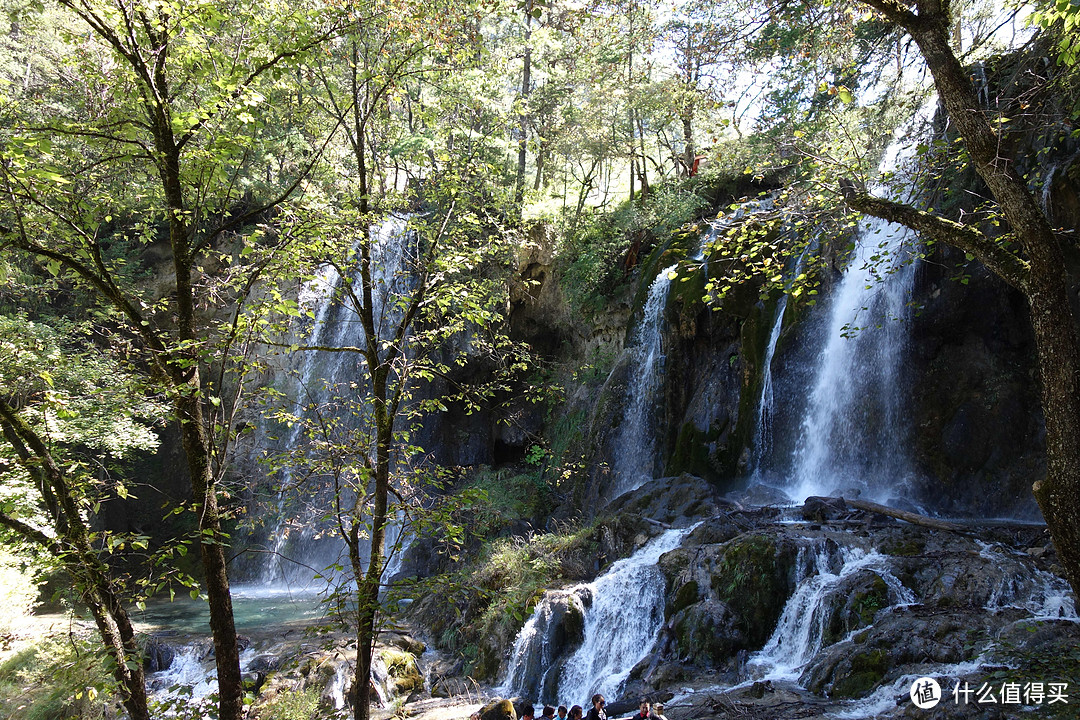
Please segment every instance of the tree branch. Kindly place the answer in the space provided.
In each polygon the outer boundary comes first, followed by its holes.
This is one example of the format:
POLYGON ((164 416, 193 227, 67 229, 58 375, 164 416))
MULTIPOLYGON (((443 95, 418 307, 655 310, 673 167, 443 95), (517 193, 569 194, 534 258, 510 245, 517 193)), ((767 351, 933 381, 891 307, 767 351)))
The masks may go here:
POLYGON ((863 186, 848 178, 840 178, 840 191, 849 207, 859 212, 902 225, 971 254, 992 272, 1013 287, 1025 292, 1030 270, 1027 262, 1013 254, 977 229, 910 206, 870 195, 863 186))

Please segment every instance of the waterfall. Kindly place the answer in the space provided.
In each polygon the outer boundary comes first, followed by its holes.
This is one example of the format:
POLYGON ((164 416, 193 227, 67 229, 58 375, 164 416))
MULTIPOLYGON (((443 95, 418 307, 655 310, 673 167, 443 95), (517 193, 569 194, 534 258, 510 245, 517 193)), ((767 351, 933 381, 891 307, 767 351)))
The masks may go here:
MULTIPOLYGON (((329 505, 320 501, 323 491, 316 487, 300 489, 288 462, 281 475, 276 522, 268 540, 273 560, 262 565, 260 583, 271 586, 312 587, 314 577, 339 562, 345 545, 320 519, 329 505), (289 506, 296 503, 300 510, 296 511, 289 506)), ((338 399, 343 386, 355 382, 361 389, 347 392, 352 398, 367 385, 364 361, 356 352, 301 351, 289 412, 292 417, 280 442, 268 442, 276 453, 290 452, 302 447, 304 427, 320 418, 330 418, 329 431, 340 435, 366 426, 365 412, 351 411, 348 400, 338 399)), ((371 269, 375 323, 381 337, 387 337, 400 317, 403 298, 410 296, 415 281, 412 270, 417 237, 408 228, 409 216, 391 215, 372 229, 371 269)), ((297 345, 336 347, 361 347, 366 343, 360 319, 351 304, 343 300, 346 282, 332 264, 326 262, 300 292, 298 300, 302 310, 312 313, 314 321, 310 328, 298 330, 297 345)), ((359 289, 361 280, 358 268, 348 282, 359 289)), ((397 535, 396 527, 388 531, 390 541, 397 535)))
MULTIPOLYGON (((815 360, 786 490, 797 503, 811 495, 860 494, 886 502, 901 491, 912 472, 906 450, 908 436, 903 404, 903 364, 906 355, 908 304, 915 275, 915 264, 908 252, 915 235, 906 228, 877 219, 869 219, 858 234, 849 264, 823 312, 816 320, 822 347, 815 360)), ((926 103, 910 124, 896 132, 878 170, 883 177, 902 177, 915 152, 913 137, 920 137, 932 119, 937 100, 926 103)))
POLYGON ((665 581, 656 565, 662 555, 678 547, 695 526, 688 528, 667 530, 647 543, 630 557, 619 560, 593 582, 547 593, 517 636, 505 681, 499 691, 507 696, 537 697, 551 704, 584 704, 595 693, 614 695, 635 665, 651 651, 664 621, 665 581), (583 615, 583 641, 568 657, 560 658, 551 649, 552 638, 562 627, 553 621, 553 607, 568 604, 583 615))
MULTIPOLYGON (((751 476, 759 477, 762 468, 772 449, 773 439, 773 416, 776 411, 774 375, 772 369, 772 365, 788 305, 790 285, 794 281, 788 280, 788 286, 778 301, 774 320, 766 346, 762 361, 762 386, 757 406, 752 451, 751 476)), ((808 243, 793 264, 792 269, 788 274, 789 278, 797 277, 803 269, 806 258, 815 243, 808 243)))
POLYGON ((887 584, 889 605, 915 602, 915 596, 887 569, 890 558, 875 551, 866 551, 856 548, 839 548, 829 543, 817 541, 801 548, 798 556, 796 577, 801 580, 786 604, 775 629, 761 651, 753 655, 746 666, 753 675, 771 679, 797 680, 802 667, 821 650, 826 631, 832 616, 830 598, 842 597, 848 593, 844 586, 844 580, 862 570, 871 570, 887 584))
POLYGON ((680 546, 684 537, 695 527, 668 530, 652 540, 630 557, 614 563, 608 571, 588 585, 594 603, 585 612, 584 641, 568 659, 559 682, 559 696, 579 703, 597 693, 615 695, 630 671, 652 649, 664 619, 665 581, 656 565, 662 555, 680 546))
POLYGON ((618 431, 615 471, 617 482, 612 498, 632 491, 654 477, 657 457, 655 435, 652 431, 654 407, 657 403, 657 392, 662 386, 664 360, 663 347, 664 314, 672 279, 678 266, 674 264, 661 270, 650 285, 641 322, 634 335, 633 357, 629 378, 626 409, 618 431))
POLYGON ((780 299, 777 305, 776 314, 762 362, 762 387, 757 409, 753 445, 752 475, 757 475, 764 458, 768 456, 772 443, 772 416, 775 410, 773 375, 771 367, 782 328, 788 300, 786 292, 780 299))
MULTIPOLYGON (((632 338, 633 356, 629 373, 625 410, 616 441, 617 453, 614 464, 616 483, 612 498, 634 490, 653 478, 662 467, 658 467, 657 434, 654 430, 656 407, 661 404, 665 359, 663 343, 664 315, 671 286, 679 264, 672 264, 659 272, 650 285, 642 313, 642 319, 632 338)), ((768 211, 775 207, 772 199, 767 197, 739 203, 732 213, 722 216, 710 223, 710 228, 699 240, 688 259, 695 263, 704 263, 705 248, 724 230, 749 215, 768 211)))

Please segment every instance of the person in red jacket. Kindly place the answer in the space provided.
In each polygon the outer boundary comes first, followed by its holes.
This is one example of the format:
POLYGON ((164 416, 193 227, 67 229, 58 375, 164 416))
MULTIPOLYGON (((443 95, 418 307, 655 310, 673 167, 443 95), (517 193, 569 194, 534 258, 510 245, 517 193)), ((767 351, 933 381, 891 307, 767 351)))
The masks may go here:
POLYGON ((653 717, 650 711, 650 703, 646 698, 642 698, 639 703, 639 712, 632 717, 631 720, 653 720, 653 717))

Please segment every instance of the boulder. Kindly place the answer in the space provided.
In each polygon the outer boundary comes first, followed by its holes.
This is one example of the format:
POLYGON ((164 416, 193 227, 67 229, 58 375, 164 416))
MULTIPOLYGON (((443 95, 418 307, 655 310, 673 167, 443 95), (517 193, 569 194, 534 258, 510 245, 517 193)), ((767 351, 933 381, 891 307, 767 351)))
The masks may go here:
POLYGON ((143 658, 145 673, 152 673, 168 670, 171 666, 176 654, 175 648, 158 638, 152 636, 147 639, 143 651, 143 658))
POLYGON ((478 712, 479 720, 517 720, 518 716, 514 705, 512 701, 507 699, 496 699, 481 708, 478 712))

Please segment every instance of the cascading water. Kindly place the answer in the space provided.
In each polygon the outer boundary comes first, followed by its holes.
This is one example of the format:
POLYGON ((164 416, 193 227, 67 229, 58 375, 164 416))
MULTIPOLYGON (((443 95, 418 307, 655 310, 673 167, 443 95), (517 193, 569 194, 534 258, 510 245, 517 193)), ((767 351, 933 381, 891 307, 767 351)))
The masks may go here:
MULTIPOLYGON (((854 492, 886 502, 902 489, 912 472, 906 451, 907 432, 903 404, 903 367, 907 337, 908 304, 916 268, 909 251, 915 239, 911 230, 873 218, 860 230, 848 267, 828 302, 828 312, 817 319, 822 345, 817 357, 785 488, 792 500, 803 501, 807 496, 854 492)), ((907 127, 897 131, 879 169, 882 176, 902 175, 915 154, 914 138, 922 136, 936 111, 936 99, 926 104, 907 127)))
MULTIPOLYGON (((633 336, 633 359, 629 374, 626 408, 618 433, 615 466, 616 484, 612 498, 634 490, 655 477, 658 469, 658 451, 654 429, 656 408, 661 400, 659 393, 663 386, 665 356, 663 347, 664 315, 672 283, 676 276, 678 264, 672 264, 659 272, 650 285, 642 313, 642 319, 633 336)), ((705 249, 723 230, 747 215, 771 210, 774 206, 771 198, 741 202, 733 212, 710 223, 710 230, 701 236, 689 259, 695 262, 703 262, 705 249)))
POLYGON ((884 582, 888 590, 889 606, 914 602, 914 594, 897 580, 888 569, 889 558, 875 551, 868 552, 855 548, 839 548, 827 542, 815 541, 799 550, 796 575, 801 581, 787 602, 775 629, 763 648, 747 662, 748 671, 757 678, 797 680, 801 669, 821 648, 831 617, 829 597, 846 596, 845 580, 864 570, 872 571, 884 582))
POLYGON ((652 428, 657 391, 662 385, 664 357, 663 348, 664 313, 673 275, 678 265, 672 265, 660 271, 651 284, 643 310, 643 316, 634 336, 634 357, 630 372, 626 410, 619 430, 615 470, 617 482, 613 497, 632 491, 654 477, 656 462, 656 445, 652 428))
MULTIPOLYGON (((757 478, 773 447, 773 417, 776 410, 775 386, 772 366, 783 327, 789 299, 789 293, 785 291, 778 301, 773 325, 770 332, 762 362, 762 386, 757 407, 752 450, 751 475, 757 478)), ((807 255, 815 244, 808 244, 793 264, 789 277, 797 277, 804 266, 807 255)))
POLYGON ((630 557, 617 561, 603 574, 590 583, 546 594, 516 639, 506 680, 500 690, 504 695, 540 696, 543 701, 582 704, 595 693, 614 695, 633 667, 652 649, 664 619, 665 581, 656 565, 663 554, 677 548, 693 527, 668 530, 651 540, 630 557), (553 606, 566 606, 568 600, 583 616, 583 639, 579 647, 560 664, 550 648, 553 632, 558 630, 552 622, 553 606), (549 675, 559 671, 556 688, 549 675))
MULTIPOLYGON (((295 478, 286 466, 283 473, 278 505, 278 519, 269 541, 274 561, 263 564, 260 579, 262 585, 304 588, 312 585, 313 577, 339 561, 344 546, 334 533, 324 532, 317 518, 326 513, 322 507, 309 507, 298 520, 288 521, 289 516, 299 514, 287 504, 298 498, 295 478)), ((290 412, 294 418, 283 438, 273 449, 278 453, 293 452, 300 446, 305 425, 322 417, 338 416, 336 421, 356 417, 355 422, 364 423, 357 413, 342 412, 336 399, 342 385, 352 382, 365 384, 363 371, 357 368, 363 361, 356 352, 305 351, 296 372, 295 395, 290 412)), ((373 230, 374 239, 371 262, 375 324, 381 337, 387 337, 400 316, 401 298, 409 296, 413 286, 411 256, 416 250, 416 238, 408 229, 408 216, 391 215, 373 230)), ((308 346, 345 347, 362 347, 365 342, 361 322, 350 303, 342 301, 344 280, 332 265, 328 264, 301 291, 300 306, 313 312, 314 323, 303 338, 308 346)), ((356 288, 361 287, 358 269, 351 281, 356 288)), ((387 534, 391 543, 397 531, 392 527, 387 534)), ((318 495, 318 491, 305 491, 305 495, 318 495)))

